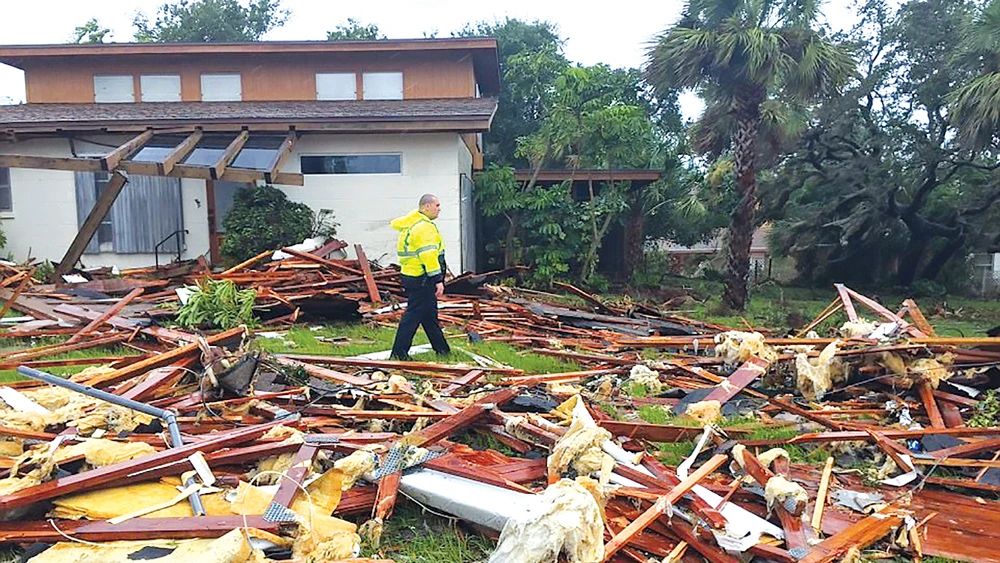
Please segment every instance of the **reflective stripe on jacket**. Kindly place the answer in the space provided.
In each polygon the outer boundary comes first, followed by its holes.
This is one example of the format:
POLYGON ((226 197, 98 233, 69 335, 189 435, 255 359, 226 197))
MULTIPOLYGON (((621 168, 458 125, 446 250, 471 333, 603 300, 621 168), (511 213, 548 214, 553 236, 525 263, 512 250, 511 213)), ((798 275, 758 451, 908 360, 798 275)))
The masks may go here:
POLYGON ((417 209, 408 214, 392 220, 391 226, 399 232, 397 243, 397 250, 402 275, 413 277, 428 276, 432 282, 436 283, 443 280, 442 259, 445 248, 443 240, 437 227, 432 221, 417 209))

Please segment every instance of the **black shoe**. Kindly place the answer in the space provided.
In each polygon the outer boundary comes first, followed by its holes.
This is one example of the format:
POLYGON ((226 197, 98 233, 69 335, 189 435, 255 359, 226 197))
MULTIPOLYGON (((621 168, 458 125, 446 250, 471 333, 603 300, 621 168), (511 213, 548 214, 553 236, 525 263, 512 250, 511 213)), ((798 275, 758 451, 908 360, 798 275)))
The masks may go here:
POLYGON ((443 351, 436 351, 437 356, 440 358, 447 357, 451 355, 451 350, 449 349, 442 352, 443 351))
POLYGON ((413 358, 406 354, 402 355, 391 354, 389 358, 390 360, 397 361, 410 362, 414 361, 413 358))

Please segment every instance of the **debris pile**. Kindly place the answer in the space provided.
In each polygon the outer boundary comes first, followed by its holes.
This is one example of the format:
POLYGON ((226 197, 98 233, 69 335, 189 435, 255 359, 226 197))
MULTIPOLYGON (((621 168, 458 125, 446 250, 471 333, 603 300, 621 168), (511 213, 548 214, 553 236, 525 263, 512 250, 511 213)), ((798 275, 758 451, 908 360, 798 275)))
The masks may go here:
POLYGON ((625 311, 569 285, 562 288, 587 303, 586 308, 559 304, 514 288, 487 285, 490 276, 464 276, 450 280, 440 315, 453 337, 502 342, 581 364, 582 370, 563 373, 528 373, 474 353, 467 364, 387 361, 376 355, 352 357, 263 353, 248 326, 203 332, 163 326, 176 316, 184 289, 207 276, 256 291, 254 313, 269 330, 301 321, 363 316, 372 323, 394 326, 402 298, 396 270, 329 256, 344 244, 334 243, 309 253, 287 248, 281 261, 262 255, 219 274, 198 263, 86 279, 59 285, 34 284, 28 271, 3 266, 0 299, 26 316, 6 319, 0 364, 27 377, 0 388, 0 542, 34 547, 29 561, 379 561, 381 537, 401 496, 465 523, 498 542, 490 562, 737 561, 821 562, 847 560, 873 549, 889 557, 937 556, 966 561, 1000 561, 1000 467, 1000 411, 993 388, 1000 387, 1000 337, 940 337, 912 300, 896 313, 845 286, 822 314, 794 335, 715 325, 633 304, 625 311), (67 368, 75 372, 64 380, 45 373, 67 368), (67 358, 64 353, 91 348, 92 356, 67 358), (473 449, 485 441, 496 449, 473 449))

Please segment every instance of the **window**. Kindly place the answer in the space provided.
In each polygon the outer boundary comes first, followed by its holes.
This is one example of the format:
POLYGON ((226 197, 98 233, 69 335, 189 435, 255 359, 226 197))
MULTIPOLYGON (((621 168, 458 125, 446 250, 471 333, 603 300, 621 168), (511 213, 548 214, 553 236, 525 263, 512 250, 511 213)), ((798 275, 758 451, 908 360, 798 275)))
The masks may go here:
POLYGON ((94 75, 95 103, 131 103, 135 101, 134 90, 134 81, 132 75, 124 76, 108 76, 94 75))
MULTIPOLYGON (((175 233, 182 237, 183 221, 180 179, 148 176, 133 174, 128 178, 128 184, 120 193, 108 214, 99 225, 97 231, 85 249, 86 253, 112 252, 121 254, 138 253, 153 253, 158 243, 175 233)), ((75 176, 78 225, 82 225, 109 183, 111 176, 108 172, 76 172, 75 176)))
MULTIPOLYGON (((113 250, 113 232, 112 213, 108 213, 102 220, 95 235, 100 252, 108 252, 113 250)), ((107 172, 96 172, 94 175, 94 201, 98 201, 106 188, 111 178, 111 174, 107 172)))
POLYGON ((370 100, 399 100, 403 99, 403 77, 402 72, 368 72, 363 74, 363 99, 370 100))
POLYGON ((357 100, 357 83, 355 73, 316 73, 317 100, 357 100))
POLYGON ((180 75, 140 75, 141 100, 144 102, 181 102, 181 96, 180 75))
POLYGON ((401 174, 401 154, 371 154, 366 155, 307 156, 301 156, 301 173, 306 174, 401 174))
POLYGON ((201 100, 204 102, 227 101, 242 101, 241 77, 240 74, 201 74, 201 100))
POLYGON ((12 202, 12 198, 10 176, 10 172, 8 168, 0 168, 0 212, 13 212, 12 202))

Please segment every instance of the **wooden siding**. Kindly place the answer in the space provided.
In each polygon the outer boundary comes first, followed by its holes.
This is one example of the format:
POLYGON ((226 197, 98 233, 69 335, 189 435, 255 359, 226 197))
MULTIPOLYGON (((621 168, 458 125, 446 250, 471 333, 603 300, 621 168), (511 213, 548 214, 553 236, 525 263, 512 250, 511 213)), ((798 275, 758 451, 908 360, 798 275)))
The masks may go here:
POLYGON ((92 103, 94 99, 93 75, 133 75, 136 101, 140 101, 139 75, 144 74, 180 74, 182 101, 201 101, 200 74, 205 73, 239 73, 242 78, 243 101, 295 101, 316 99, 315 74, 325 72, 356 72, 359 80, 358 96, 361 97, 360 73, 367 71, 399 71, 403 73, 405 99, 422 99, 472 97, 476 94, 472 55, 467 53, 438 52, 434 53, 403 53, 295 55, 215 56, 205 58, 168 56, 130 57, 114 60, 86 57, 40 60, 25 65, 26 98, 28 103, 92 103))

